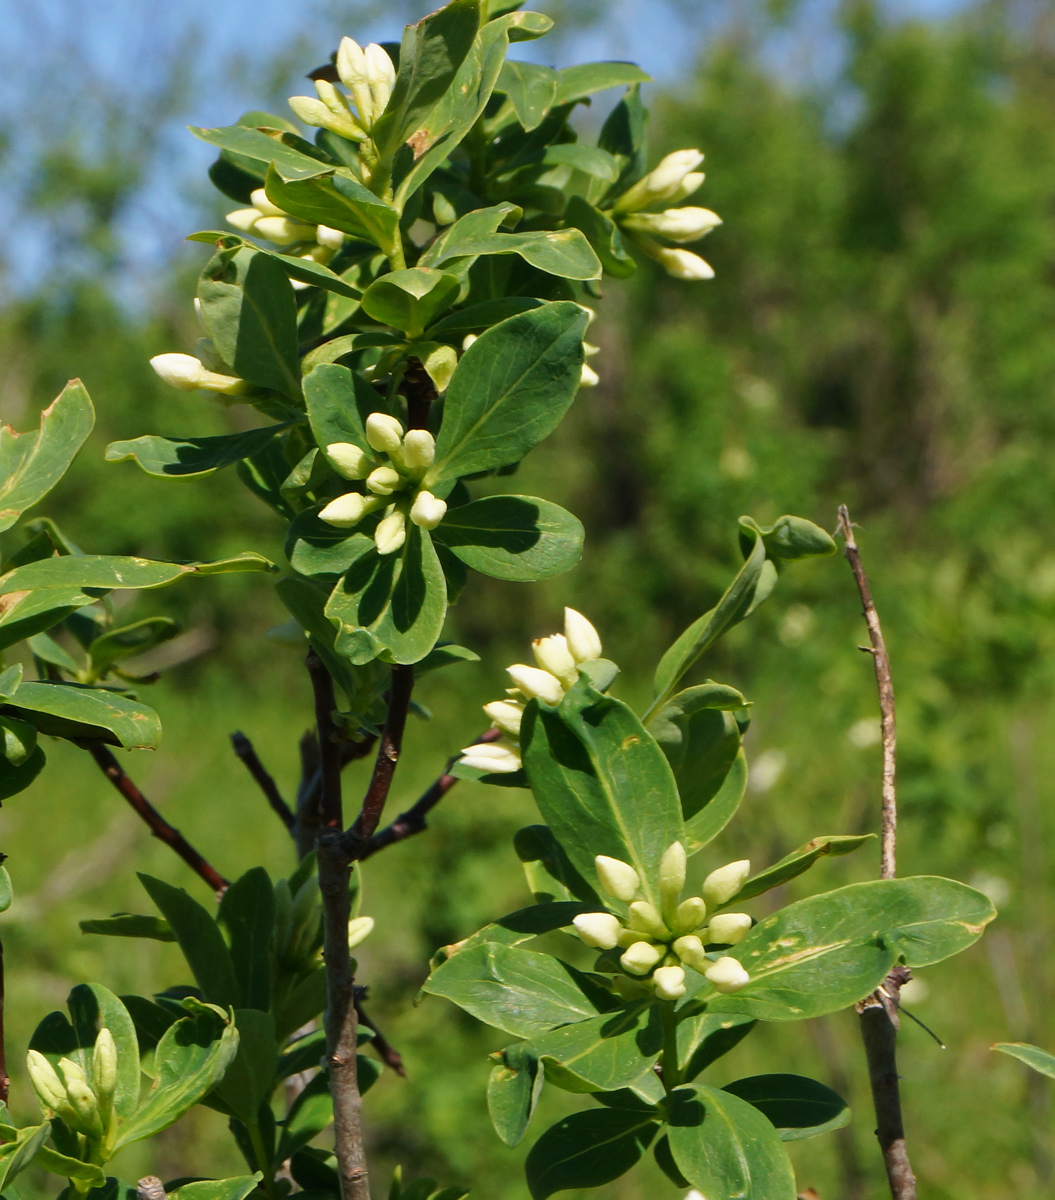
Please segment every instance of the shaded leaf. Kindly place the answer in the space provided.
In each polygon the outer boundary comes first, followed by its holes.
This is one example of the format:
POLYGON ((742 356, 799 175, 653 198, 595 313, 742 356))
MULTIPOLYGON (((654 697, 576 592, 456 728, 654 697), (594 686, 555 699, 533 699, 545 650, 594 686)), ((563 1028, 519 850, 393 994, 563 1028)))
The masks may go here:
POLYGON ((595 1188, 620 1177, 637 1163, 660 1127, 654 1117, 639 1112, 605 1108, 600 1108, 574 1114, 551 1126, 537 1141, 529 1153, 525 1164, 528 1186, 533 1200, 545 1200, 556 1192, 578 1188, 595 1188))
POLYGON ((128 749, 157 747, 161 738, 160 720, 152 709, 118 693, 71 683, 30 682, 22 683, 6 706, 6 711, 28 718, 43 734, 70 739, 93 739, 128 749))
POLYGON ((576 1093, 610 1091, 629 1086, 655 1063, 663 1046, 663 1032, 659 1007, 652 999, 625 1004, 618 1009, 575 1024, 567 1025, 532 1039, 529 1045, 544 1067, 547 1081, 565 1090, 576 1093))
POLYGON ((78 922, 82 933, 120 937, 143 938, 167 942, 176 942, 176 937, 167 921, 156 916, 122 913, 106 918, 87 919, 78 922))
POLYGON ((526 496, 502 495, 482 499, 451 509, 433 534, 469 567, 497 578, 520 581, 550 578, 572 568, 581 556, 584 532, 581 522, 572 514, 550 502, 526 496))
POLYGON ((149 588, 164 586, 186 576, 218 574, 247 571, 273 571, 277 569, 273 563, 255 552, 246 552, 226 559, 204 562, 183 564, 159 562, 134 557, 87 555, 51 558, 19 567, 0 578, 0 594, 33 589, 100 588, 104 589, 149 588))
POLYGON ((487 1089, 488 1110, 493 1126, 503 1142, 511 1147, 519 1144, 535 1111, 544 1081, 544 1071, 529 1044, 518 1043, 501 1051, 501 1060, 492 1068, 487 1089))
POLYGON ((0 651, 53 627, 80 608, 92 603, 92 598, 82 592, 78 585, 64 588, 47 588, 34 591, 12 592, 0 599, 0 651))
POLYGON ((130 440, 111 442, 106 451, 106 460, 111 463, 133 459, 148 474, 165 478, 191 478, 206 475, 236 463, 262 449, 288 425, 277 424, 271 426, 228 435, 196 438, 171 438, 149 435, 130 440))
POLYGON ((766 1074, 741 1079, 727 1085, 723 1090, 744 1100, 759 1110, 773 1125, 782 1141, 800 1140, 843 1127, 851 1121, 851 1113, 846 1101, 831 1089, 816 1080, 792 1074, 766 1074))

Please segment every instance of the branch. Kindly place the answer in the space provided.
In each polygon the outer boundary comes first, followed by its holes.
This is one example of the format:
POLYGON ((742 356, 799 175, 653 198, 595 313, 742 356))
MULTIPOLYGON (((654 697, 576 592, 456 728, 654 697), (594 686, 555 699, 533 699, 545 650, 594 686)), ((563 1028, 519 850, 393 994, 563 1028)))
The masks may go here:
POLYGON ((249 739, 239 730, 230 735, 233 748, 236 755, 244 764, 252 777, 258 785, 274 811, 291 834, 296 823, 296 817, 281 795, 273 778, 264 766, 249 739))
MULTIPOLYGON (((401 814, 385 828, 373 835, 365 848, 359 856, 360 861, 389 846, 428 829, 426 817, 458 781, 456 777, 445 772, 427 789, 411 808, 401 814)), ((475 744, 494 741, 501 737, 501 731, 492 727, 478 738, 475 744)), ((446 771, 457 761, 459 754, 448 759, 446 771)))
POLYGON ((362 1006, 362 1002, 367 996, 367 987, 355 987, 355 1008, 359 1023, 371 1030, 374 1035, 370 1043, 376 1050, 383 1063, 402 1077, 406 1078, 406 1071, 401 1056, 395 1048, 391 1045, 371 1018, 367 1015, 362 1006))
MULTIPOLYGON (((865 1048, 876 1121, 876 1131, 893 1200, 917 1200, 916 1184, 906 1146, 896 1061, 896 1040, 899 1027, 898 1012, 901 986, 912 977, 907 967, 895 966, 879 990, 857 1005, 862 1037, 865 1048)), ((848 510, 844 504, 838 508, 839 527, 845 542, 845 552, 858 588, 869 633, 882 719, 882 832, 881 879, 893 879, 896 872, 897 815, 895 782, 896 766, 896 732, 894 695, 889 660, 877 613, 854 536, 848 510)))
POLYGON ((223 892, 228 886, 228 882, 150 803, 136 785, 125 772, 109 748, 99 742, 81 743, 88 751, 107 778, 148 826, 152 834, 173 849, 196 874, 215 892, 223 892))
POLYGON ((319 805, 322 828, 340 830, 343 826, 343 813, 341 789, 341 750, 333 717, 336 706, 333 681, 323 662, 313 650, 309 650, 306 661, 308 671, 312 682, 320 761, 321 785, 319 805))

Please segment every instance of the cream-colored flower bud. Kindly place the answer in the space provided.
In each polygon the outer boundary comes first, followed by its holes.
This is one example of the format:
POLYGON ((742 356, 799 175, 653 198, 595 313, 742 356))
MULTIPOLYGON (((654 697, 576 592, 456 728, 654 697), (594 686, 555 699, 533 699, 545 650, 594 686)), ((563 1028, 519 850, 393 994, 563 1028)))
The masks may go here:
POLYGON ((432 493, 423 490, 417 493, 410 510, 410 520, 419 527, 430 530, 436 528, 443 520, 447 510, 447 502, 436 497, 432 493))
POLYGON ((382 46, 376 43, 371 43, 365 48, 366 75, 370 90, 373 114, 373 122, 377 121, 386 108, 394 88, 396 77, 394 63, 382 46))
POLYGON ((31 1084, 41 1103, 44 1107, 53 1111, 58 1111, 69 1106, 64 1085, 50 1062, 44 1055, 35 1050, 29 1050, 27 1057, 27 1070, 31 1084))
POLYGON ((703 156, 698 150, 690 149, 675 152, 664 157, 654 169, 631 187, 620 199, 616 206, 616 212, 628 212, 643 208, 671 197, 678 191, 687 175, 695 170, 703 160, 703 156))
POLYGON ((750 976, 738 960, 730 956, 722 956, 703 972, 705 976, 719 992, 727 994, 741 990, 750 980, 750 976))
POLYGON ((315 237, 319 246, 332 250, 340 250, 345 240, 345 235, 342 231, 320 224, 315 229, 315 237))
POLYGON ((383 501, 377 496, 366 496, 353 492, 337 497, 323 508, 319 513, 319 518, 327 523, 339 528, 351 528, 360 522, 365 516, 383 506, 383 501))
POLYGON ((708 941, 712 943, 735 945, 743 941, 752 928, 752 920, 749 915, 738 913, 726 913, 717 915, 711 918, 708 931, 708 941))
POLYGON ((256 222, 253 230, 254 234, 278 245, 290 245, 301 241, 315 240, 316 226, 297 221, 288 217, 260 217, 256 222))
POLYGON ((118 1061, 116 1044, 109 1029, 104 1026, 97 1036, 93 1050, 92 1071, 95 1089, 102 1105, 108 1108, 116 1090, 118 1079, 118 1061))
POLYGON ((728 864, 710 873, 704 881, 702 893, 709 909, 717 908, 732 899, 740 890, 750 874, 750 860, 739 860, 728 864))
POLYGON ((598 855, 594 861, 601 889, 608 895, 625 902, 631 902, 640 891, 640 879, 636 870, 625 862, 608 856, 598 855))
POLYGON ((368 78, 368 66, 365 52, 353 38, 344 37, 339 44, 336 61, 337 71, 342 83, 352 92, 362 126, 368 131, 371 127, 375 118, 372 98, 368 78))
POLYGON ((507 668, 507 672, 519 690, 529 699, 537 699, 551 705, 558 705, 563 698, 565 692, 559 680, 548 671, 522 664, 515 664, 507 668))
POLYGON ((522 765, 519 747, 503 739, 497 741, 481 743, 463 749, 460 764, 491 773, 512 773, 520 769, 522 765))
POLYGON ((681 967, 675 966, 658 967, 653 974, 657 997, 662 1000, 674 1001, 684 996, 686 992, 685 973, 681 967))
POLYGON ((535 639, 532 644, 533 652, 537 663, 544 670, 555 676, 567 687, 574 685, 578 678, 578 671, 576 663, 567 645, 565 637, 559 633, 545 638, 535 639))
POLYGON ((288 99, 289 106, 294 113, 304 124, 327 129, 343 137, 359 142, 366 140, 366 133, 350 113, 336 114, 321 99, 303 96, 295 96, 288 99))
POLYGON ((462 347, 463 352, 468 350, 478 339, 480 335, 469 333, 463 338, 462 347))
POLYGON ((335 470, 345 478, 351 480, 359 480, 365 478, 376 465, 376 460, 372 459, 362 448, 352 443, 344 442, 336 442, 325 446, 325 455, 335 470))
POLYGON ((368 916, 361 916, 348 921, 348 943, 349 949, 353 949, 362 943, 372 931, 375 923, 373 918, 368 916))
POLYGON ((80 1065, 66 1057, 59 1059, 58 1068, 67 1088, 72 1081, 76 1081, 88 1085, 87 1077, 83 1069, 80 1065))
POLYGON ((186 354, 170 353, 156 356, 150 359, 150 364, 160 378, 165 382, 181 391, 206 390, 232 396, 244 395, 250 388, 245 381, 236 377, 224 375, 207 370, 198 359, 186 354))
POLYGON ((384 413, 376 412, 369 415, 365 423, 365 431, 368 444, 376 451, 391 454, 400 452, 403 444, 403 426, 395 417, 384 413))
POLYGON ((659 890, 664 916, 673 921, 678 909, 679 899, 685 883, 687 860, 686 851, 683 842, 675 841, 664 851, 659 868, 659 890))
POLYGON ((638 941, 653 941, 657 940, 640 930, 635 929, 623 928, 618 935, 618 945, 623 948, 627 948, 638 941))
POLYGON ((686 175, 677 189, 665 199, 671 204, 678 204, 692 195, 702 186, 705 180, 705 174, 701 172, 691 172, 686 175))
POLYGON ((265 189, 261 187, 253 190, 250 196, 250 201, 258 211, 259 215, 277 217, 286 217, 290 215, 272 202, 267 196, 265 189))
POLYGON ((706 917, 707 909, 705 901, 700 897, 689 897, 678 905, 674 919, 674 932, 678 934, 687 934, 700 927, 706 917))
POLYGON ((374 540, 379 554, 383 556, 394 553, 402 547, 406 539, 406 518, 403 512, 397 509, 382 518, 375 531, 374 540))
POLYGON ((703 943, 699 936, 689 934, 678 938, 674 942, 672 948, 683 963, 702 974, 708 969, 711 964, 706 954, 703 943))
POLYGON ((80 1131, 94 1137, 100 1137, 103 1133, 102 1119, 98 1099, 88 1084, 72 1078, 67 1084, 66 1091, 70 1107, 76 1116, 75 1126, 79 1126, 80 1131))
POLYGON ((670 940, 670 931, 664 922, 660 912, 654 905, 646 901, 633 901, 629 906, 629 922, 631 927, 649 935, 659 941, 670 940))
POLYGON ((247 234, 254 234, 256 223, 262 215, 255 206, 231 211, 225 215, 225 220, 236 228, 247 234))
POLYGON ((387 496, 401 489, 405 483, 405 479, 394 468, 387 466, 381 466, 370 472, 365 481, 368 489, 376 495, 387 496))
POLYGON ((639 941, 632 944, 623 954, 620 958, 620 962, 624 969, 633 975, 644 976, 664 957, 665 949, 644 941, 639 941))
POLYGON ((596 387, 600 382, 600 378, 596 371, 585 362, 582 366, 580 374, 580 387, 596 387))
POLYGON ((715 274, 713 269, 703 258, 688 250, 657 246, 647 251, 672 277, 688 281, 712 280, 715 274))
POLYGON ((510 701, 494 701, 483 706, 483 710, 497 728, 514 738, 519 737, 522 718, 525 706, 522 702, 510 701))
POLYGON ((622 927, 616 916, 606 913, 589 913, 576 916, 573 920, 573 925, 581 941, 589 947, 607 950, 616 947, 622 927))
POLYGON ((685 243, 698 240, 723 222, 713 211, 700 207, 671 208, 659 213, 637 213, 626 216, 623 223, 626 227, 656 236, 660 236, 677 243, 685 243))
POLYGON ((426 430, 409 430, 403 439, 403 459, 406 469, 416 476, 422 475, 435 463, 435 440, 432 434, 426 430))
POLYGON ((600 658, 602 651, 602 644, 598 632, 591 622, 580 613, 566 606, 564 612, 564 635, 568 650, 577 665, 600 658))

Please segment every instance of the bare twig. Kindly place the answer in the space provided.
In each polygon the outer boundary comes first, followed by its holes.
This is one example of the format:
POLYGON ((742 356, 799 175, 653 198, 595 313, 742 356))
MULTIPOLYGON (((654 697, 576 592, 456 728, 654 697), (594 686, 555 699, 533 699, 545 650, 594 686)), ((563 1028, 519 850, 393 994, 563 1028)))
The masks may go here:
POLYGON ((341 751, 333 718, 336 705, 333 680, 323 662, 313 650, 309 650, 306 661, 312 684, 320 760, 321 789, 319 806, 322 828, 340 830, 343 826, 343 812, 341 792, 341 751))
POLYGON ((376 1050, 383 1063, 392 1070, 402 1077, 406 1078, 406 1071, 400 1054, 388 1041, 376 1024, 363 1009, 362 1004, 367 995, 367 987, 355 987, 355 1004, 358 1023, 371 1030, 374 1036, 371 1040, 371 1044, 376 1050))
POLYGON ((244 764, 252 777, 260 788, 271 807, 291 834, 296 822, 295 815, 281 795, 274 779, 264 766, 250 740, 244 733, 237 731, 230 735, 233 748, 236 755, 244 764))
MULTIPOLYGON (((907 1151, 902 1114, 896 1060, 896 1039, 899 1026, 898 1013, 901 987, 912 977, 908 968, 896 965, 879 990, 857 1005, 877 1124, 876 1131, 893 1200, 917 1200, 916 1183, 907 1151)), ((882 828, 881 879, 893 879, 896 873, 897 810, 896 805, 896 738, 895 705, 890 666, 879 619, 860 557, 847 507, 842 504, 838 510, 839 528, 845 542, 845 552, 857 584, 870 639, 881 712, 883 761, 882 770, 882 828)))
POLYGON ((84 746, 107 778, 148 826, 153 835, 172 848, 195 873, 214 891, 221 892, 227 888, 228 882, 150 803, 124 770, 108 747, 99 742, 84 742, 84 746))

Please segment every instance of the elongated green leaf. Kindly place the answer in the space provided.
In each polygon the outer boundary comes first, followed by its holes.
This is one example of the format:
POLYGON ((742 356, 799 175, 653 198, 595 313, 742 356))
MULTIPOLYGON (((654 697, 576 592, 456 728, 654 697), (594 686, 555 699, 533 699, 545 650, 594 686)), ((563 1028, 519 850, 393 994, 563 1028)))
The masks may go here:
POLYGON ((575 101, 594 93, 608 88, 650 81, 651 77, 635 64, 627 62, 610 61, 580 64, 557 71, 558 81, 555 105, 561 105, 575 101))
POLYGON ((427 266, 420 266, 412 269, 392 271, 373 282, 362 296, 362 309, 380 323, 405 331, 410 337, 420 337, 426 327, 454 303, 461 286, 458 277, 427 266))
POLYGON ((167 921, 155 916, 123 913, 119 913, 107 918, 80 920, 79 925, 82 933, 121 937, 144 938, 167 942, 176 942, 176 937, 167 921))
POLYGON ((34 1165, 55 1174, 81 1183, 93 1188, 101 1187, 106 1181, 105 1171, 100 1167, 60 1153, 48 1146, 40 1145, 32 1160, 34 1165))
POLYGON ((0 650, 54 627, 78 609, 92 603, 92 598, 82 592, 79 586, 61 588, 48 588, 40 590, 9 593, 0 600, 0 650))
POLYGON ((68 556, 43 560, 19 567, 0 578, 0 594, 36 589, 42 590, 82 588, 120 589, 125 588, 150 588, 164 586, 186 576, 251 571, 276 571, 275 565, 256 552, 245 552, 231 558, 206 562, 180 564, 159 562, 139 558, 97 555, 68 556))
POLYGON ((493 1126, 504 1143, 511 1147, 519 1144, 535 1111, 544 1081, 544 1072, 536 1056, 528 1044, 518 1043, 501 1051, 501 1060, 492 1068, 487 1090, 487 1104, 493 1126))
POLYGON ((238 1047, 209 1101, 218 1100, 225 1110, 239 1118, 244 1123, 256 1122, 261 1105, 270 1098, 273 1089, 278 1058, 278 1044, 273 1016, 256 1008, 239 1008, 234 1010, 235 1024, 238 1031, 238 1047))
POLYGON ((465 237, 453 244, 444 257, 444 261, 452 257, 452 253, 473 258, 484 255, 516 254, 537 269, 561 278, 588 280, 599 278, 602 272, 601 263, 586 237, 577 229, 515 233, 494 233, 472 237, 465 237))
POLYGON ((680 1020, 677 1029, 678 1057, 681 1064, 683 1081, 689 1082, 712 1064, 731 1050, 750 1033, 756 1023, 752 1018, 736 1014, 704 1013, 680 1020))
POLYGON ((26 762, 37 748, 37 730, 32 724, 10 717, 0 717, 0 754, 7 762, 16 767, 26 762))
MULTIPOLYGON (((267 1011, 270 1003, 272 981, 271 974, 275 918, 273 886, 265 868, 256 866, 229 886, 221 901, 217 919, 228 930, 232 965, 239 985, 242 1007, 267 1011)), ((237 1018, 238 1027, 244 1033, 245 1021, 237 1018)))
POLYGON ((559 901, 548 903, 540 903, 511 913, 497 921, 490 923, 454 947, 445 948, 433 961, 437 963, 446 961, 449 953, 460 953, 467 949, 486 943, 493 943, 511 946, 518 946, 539 936, 571 925, 575 917, 583 913, 605 911, 601 903, 581 903, 577 901, 559 901))
POLYGON ((921 967, 953 955, 975 942, 996 913, 987 897, 963 884, 938 877, 920 877, 854 884, 792 904, 760 922, 742 943, 728 951, 750 972, 751 980, 742 991, 707 1000, 710 1012, 736 1012, 766 1020, 793 1020, 826 1013, 852 1004, 875 989, 900 957, 911 967, 921 967))
POLYGON ((219 1180, 203 1180, 187 1183, 169 1194, 170 1200, 245 1200, 255 1189, 262 1177, 261 1172, 252 1175, 219 1180))
POLYGON ((15 1140, 0 1146, 0 1192, 11 1187, 17 1177, 32 1164, 37 1157, 50 1130, 49 1121, 39 1125, 17 1129, 15 1140))
POLYGON ((541 814, 579 873, 596 889, 595 855, 606 855, 632 864, 640 877, 644 896, 658 905, 658 867, 665 849, 685 836, 674 778, 662 751, 631 710, 619 700, 598 693, 581 679, 556 711, 532 702, 525 713, 521 736, 524 765, 541 814))
POLYGON ((637 1163, 655 1136, 660 1124, 653 1116, 639 1111, 600 1108, 574 1114, 552 1126, 538 1140, 529 1153, 525 1164, 528 1186, 533 1200, 545 1200, 556 1192, 578 1188, 595 1188, 620 1177, 637 1163))
POLYGON ((812 839, 763 872, 748 879, 737 895, 721 907, 728 907, 760 894, 784 883, 807 870, 820 858, 826 856, 841 856, 852 852, 875 838, 874 834, 859 835, 824 835, 812 839))
POLYGON ((571 568, 581 557, 584 532, 581 522, 572 514, 550 502, 526 496, 502 495, 482 499, 451 509, 433 535, 468 566, 485 574, 506 580, 528 581, 553 577, 571 568))
MULTIPOLYGON (((284 1161, 332 1124, 333 1118, 333 1101, 329 1091, 329 1080, 325 1074, 319 1072, 298 1095, 283 1124, 280 1141, 275 1156, 276 1161, 284 1161)), ((371 1080, 377 1076, 372 1073, 364 1072, 363 1082, 360 1086, 360 1093, 366 1090, 371 1080)), ((371 1065, 371 1061, 360 1055, 357 1061, 371 1065)))
POLYGON ((30 719, 40 732, 53 736, 72 739, 95 739, 129 749, 158 747, 161 736, 160 720, 152 709, 115 692, 68 683, 30 682, 21 684, 9 704, 8 712, 30 719))
POLYGON ((289 426, 278 424, 235 434, 197 438, 168 438, 149 435, 130 440, 113 442, 106 449, 106 460, 110 462, 133 460, 148 474, 165 478, 192 478, 210 474, 259 452, 280 432, 289 426))
POLYGON ((630 1085, 653 1065, 663 1046, 663 1033, 659 1008, 651 999, 625 1004, 621 1009, 554 1030, 531 1040, 530 1047, 544 1068, 547 1081, 565 1090, 578 1093, 616 1090, 630 1085))
POLYGON ((1055 1056, 1035 1046, 1025 1043, 996 1043, 990 1048, 1015 1058, 1024 1063, 1036 1071, 1051 1078, 1055 1079, 1055 1056))
MULTIPOLYGON (((462 247, 469 243, 495 233, 503 226, 513 226, 520 221, 523 215, 523 209, 509 201, 488 207, 473 209, 442 230, 424 252, 419 260, 419 264, 430 267, 438 267, 446 262, 466 258, 470 252, 462 247)), ((518 308, 513 312, 505 312, 502 319, 538 305, 537 304, 518 308)), ((483 302, 493 304, 508 304, 508 298, 498 301, 483 302)), ((484 323, 488 325, 496 322, 492 320, 484 323)))
POLYGON ((271 163, 276 165, 292 178, 307 177, 334 169, 334 165, 321 160, 318 149, 297 139, 309 152, 304 152, 286 143, 274 129, 270 132, 238 124, 233 126, 212 128, 190 127, 193 134, 202 140, 253 164, 262 179, 271 163))
POLYGON ((523 864, 538 905, 543 906, 544 902, 535 884, 551 894, 550 899, 569 899, 573 896, 589 905, 603 908, 595 889, 578 873, 550 829, 544 825, 532 825, 519 830, 514 837, 514 849, 523 864))
POLYGON ((45 752, 39 746, 22 765, 15 766, 4 759, 0 759, 0 802, 25 790, 32 784, 43 768, 46 762, 45 752))
POLYGON ((831 1089, 816 1080, 792 1074, 767 1074, 740 1079, 726 1086, 723 1090, 744 1100, 759 1110, 773 1125, 782 1141, 800 1140, 843 1127, 851 1121, 851 1113, 846 1101, 831 1089))
POLYGON ((313 369, 304 379, 305 399, 313 435, 322 450, 332 443, 347 442, 371 452, 365 436, 365 421, 372 412, 386 411, 384 401, 362 376, 346 367, 334 364, 321 364, 313 369))
POLYGON ((765 544, 767 556, 772 559, 795 560, 804 558, 829 556, 836 552, 836 544, 828 533, 808 520, 790 515, 784 515, 771 526, 762 527, 749 517, 740 517, 740 545, 745 557, 749 554, 755 538, 759 537, 765 544))
POLYGON ((507 60, 503 65, 496 86, 496 91, 503 93, 509 98, 518 120, 526 132, 537 128, 554 102, 557 93, 558 75, 552 68, 533 63, 507 60))
POLYGON ((686 1179, 706 1197, 740 1197, 744 1200, 795 1200, 796 1190, 793 1170, 785 1149, 774 1127, 757 1108, 729 1092, 697 1084, 675 1090, 671 1098, 668 1131, 670 1148, 675 1164, 686 1179))
POLYGON ((463 355, 448 388, 443 423, 437 440, 436 463, 425 479, 427 488, 445 496, 459 477, 515 462, 556 428, 578 391, 583 360, 582 341, 589 315, 579 305, 555 301, 509 319, 487 330, 463 355))
POLYGON ((258 254, 266 254, 277 262, 291 279, 324 289, 353 300, 360 300, 362 290, 349 284, 346 280, 322 264, 310 258, 276 252, 254 244, 239 236, 220 231, 203 231, 189 236, 187 240, 214 244, 219 248, 226 249, 244 245, 258 254))
POLYGON ((636 262, 627 249, 621 231, 612 219, 581 196, 573 195, 569 199, 565 215, 569 225, 581 231, 597 256, 604 270, 614 277, 623 278, 633 274, 637 268, 636 262))
POLYGON ((11 879, 9 873, 5 867, 0 866, 0 912, 4 912, 8 910, 13 902, 13 888, 11 879))
POLYGON ((481 1021, 518 1036, 527 1037, 547 1032, 556 1026, 597 1016, 597 1008, 578 983, 574 969, 551 956, 488 942, 461 949, 434 970, 423 986, 424 991, 447 998, 481 1021))
POLYGON ((401 551, 381 557, 369 543, 336 586, 326 606, 326 614, 338 628, 335 650, 354 664, 363 664, 380 656, 384 661, 407 664, 422 660, 439 640, 447 608, 445 577, 429 533, 408 522, 406 543, 401 551))
POLYGON ((544 301, 527 297, 505 297, 468 306, 443 318, 430 328, 429 333, 435 337, 453 338, 490 327, 513 316, 542 306, 544 301))
POLYGON ((8 529, 30 508, 46 496, 63 476, 93 427, 94 411, 87 392, 79 380, 72 380, 52 403, 42 411, 39 431, 20 434, 7 425, 0 428, 0 531, 8 529))
POLYGON ((340 173, 301 179, 280 165, 268 172, 265 188, 268 198, 292 215, 313 223, 323 224, 369 242, 390 253, 397 243, 399 216, 395 209, 357 181, 340 173))

